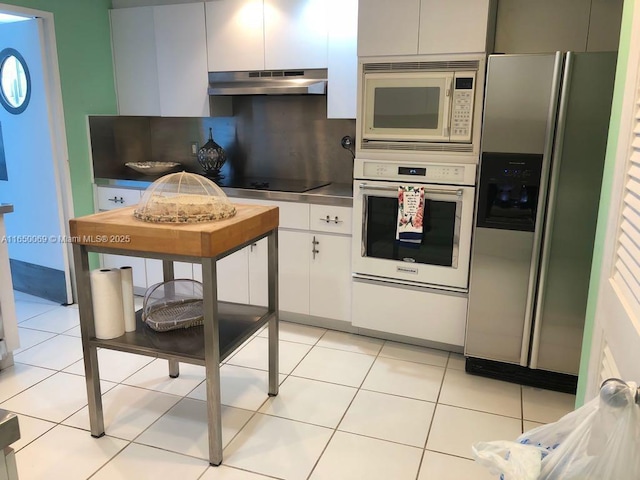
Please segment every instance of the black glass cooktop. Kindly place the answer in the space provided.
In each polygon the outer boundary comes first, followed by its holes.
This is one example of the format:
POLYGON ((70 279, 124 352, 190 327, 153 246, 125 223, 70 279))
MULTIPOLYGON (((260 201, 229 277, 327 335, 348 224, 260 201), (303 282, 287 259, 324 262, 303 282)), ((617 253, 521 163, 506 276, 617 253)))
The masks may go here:
POLYGON ((326 181, 310 180, 280 179, 255 177, 245 177, 241 178, 231 178, 213 179, 219 186, 223 187, 249 189, 301 193, 306 192, 329 184, 330 182, 326 181))

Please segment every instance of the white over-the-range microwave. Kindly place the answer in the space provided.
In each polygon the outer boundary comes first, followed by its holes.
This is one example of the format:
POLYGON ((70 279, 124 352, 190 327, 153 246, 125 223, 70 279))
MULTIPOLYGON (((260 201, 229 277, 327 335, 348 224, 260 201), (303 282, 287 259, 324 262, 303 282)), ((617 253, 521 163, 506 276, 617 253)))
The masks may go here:
POLYGON ((421 57, 417 59, 360 59, 359 93, 358 138, 356 146, 358 150, 371 152, 376 150, 406 152, 448 152, 464 154, 478 154, 479 146, 485 62, 484 55, 469 58, 437 59, 421 57))

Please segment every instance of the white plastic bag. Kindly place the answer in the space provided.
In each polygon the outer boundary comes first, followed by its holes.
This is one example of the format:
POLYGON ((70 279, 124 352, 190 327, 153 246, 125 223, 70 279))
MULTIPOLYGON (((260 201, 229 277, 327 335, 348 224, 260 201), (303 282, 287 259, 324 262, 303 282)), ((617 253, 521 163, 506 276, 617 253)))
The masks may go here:
POLYGON ((640 406, 638 402, 638 386, 634 383, 627 384, 619 380, 612 379, 604 384, 598 397, 554 423, 542 426, 525 433, 514 442, 503 441, 479 443, 474 446, 474 456, 478 462, 492 469, 492 473, 500 473, 505 480, 640 480, 640 406), (529 462, 533 455, 524 454, 524 449, 539 452, 539 463, 537 471, 529 462))
POLYGON ((491 472, 496 475, 501 474, 501 480, 538 480, 540 473, 543 449, 528 445, 524 445, 513 442, 501 441, 493 442, 479 442, 472 447, 474 458, 481 464, 489 468, 491 472))

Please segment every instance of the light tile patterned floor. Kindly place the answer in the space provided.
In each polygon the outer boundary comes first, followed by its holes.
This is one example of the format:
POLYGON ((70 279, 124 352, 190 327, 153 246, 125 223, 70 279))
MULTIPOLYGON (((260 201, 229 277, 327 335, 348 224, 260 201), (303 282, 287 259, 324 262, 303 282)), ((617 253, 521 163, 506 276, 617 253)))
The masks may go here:
POLYGON ((481 440, 515 439, 523 431, 554 420, 573 409, 575 398, 568 395, 467 375, 462 355, 284 322, 281 326, 280 394, 274 398, 267 397, 266 332, 261 332, 239 349, 221 368, 224 466, 211 468, 207 461, 207 436, 203 367, 182 365, 180 378, 169 379, 166 361, 106 350, 99 351, 106 436, 96 440, 89 435, 77 310, 17 293, 17 309, 22 347, 15 355, 16 366, 0 371, 0 407, 18 413, 22 436, 15 446, 20 480, 89 479, 100 480, 178 478, 182 480, 258 480, 271 478, 301 480, 487 480, 494 477, 471 460, 471 444, 481 440))

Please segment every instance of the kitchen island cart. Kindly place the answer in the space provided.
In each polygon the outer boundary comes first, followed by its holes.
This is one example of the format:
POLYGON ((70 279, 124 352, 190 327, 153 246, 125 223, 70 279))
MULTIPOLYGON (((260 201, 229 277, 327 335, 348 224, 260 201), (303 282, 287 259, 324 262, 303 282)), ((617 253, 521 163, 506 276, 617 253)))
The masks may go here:
POLYGON ((204 365, 206 370, 206 382, 210 465, 219 465, 222 461, 222 430, 221 426, 220 363, 264 325, 268 323, 269 343, 269 395, 273 396, 278 394, 278 207, 251 205, 236 205, 237 213, 233 217, 213 222, 180 224, 147 223, 133 217, 133 207, 107 211, 70 220, 87 390, 91 435, 97 438, 105 434, 97 355, 97 347, 168 359, 170 377, 179 376, 179 362, 204 365), (163 260, 164 282, 173 280, 173 261, 200 263, 203 271, 203 295, 204 325, 164 332, 154 331, 142 321, 142 312, 138 310, 136 330, 109 340, 96 339, 95 331, 88 252, 155 258, 163 260), (216 261, 265 237, 268 239, 268 307, 217 302, 216 261))

